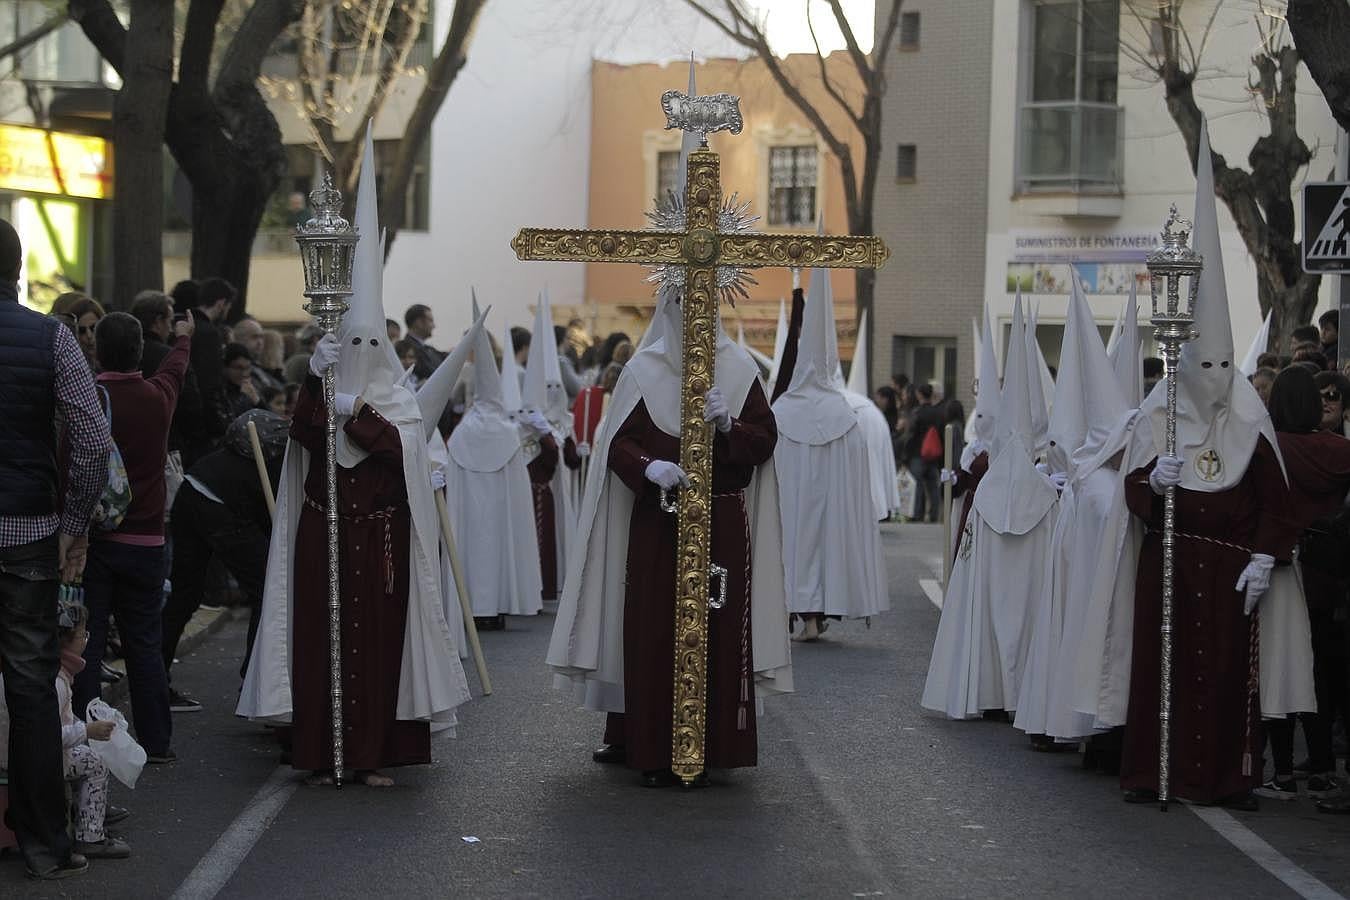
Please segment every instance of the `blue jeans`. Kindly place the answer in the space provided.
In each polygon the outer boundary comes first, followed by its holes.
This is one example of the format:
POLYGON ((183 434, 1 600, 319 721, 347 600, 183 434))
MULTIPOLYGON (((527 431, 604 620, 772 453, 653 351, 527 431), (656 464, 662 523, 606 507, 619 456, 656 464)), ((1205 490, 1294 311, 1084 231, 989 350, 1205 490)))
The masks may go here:
POLYGON ((66 828, 67 819, 60 720, 55 685, 59 663, 57 588, 57 538, 55 534, 43 540, 0 550, 0 660, 3 664, 4 697, 9 713, 9 805, 6 822, 15 833, 29 868, 42 873, 68 858, 72 847, 66 828))
POLYGON ((170 749, 172 729, 167 680, 162 657, 161 611, 163 594, 164 548, 127 545, 102 540, 91 543, 84 579, 85 601, 89 611, 88 642, 84 655, 86 666, 74 682, 74 712, 83 718, 87 704, 101 694, 100 673, 104 655, 110 614, 117 619, 130 687, 134 727, 138 741, 150 755, 161 755, 170 749))

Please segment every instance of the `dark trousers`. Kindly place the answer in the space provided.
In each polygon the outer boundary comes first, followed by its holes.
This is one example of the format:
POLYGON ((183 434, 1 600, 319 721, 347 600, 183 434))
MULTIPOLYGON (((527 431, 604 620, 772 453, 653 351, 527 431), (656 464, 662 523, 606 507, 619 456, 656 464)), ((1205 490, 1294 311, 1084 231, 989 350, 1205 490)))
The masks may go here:
POLYGON ((1316 714, 1305 714, 1301 716, 1308 746, 1310 770, 1313 774, 1335 771, 1335 759, 1333 752, 1332 729, 1338 713, 1350 723, 1350 697, 1347 693, 1346 673, 1347 669, 1346 629, 1342 623, 1335 621, 1333 611, 1329 609, 1309 609, 1314 665, 1314 680, 1318 710, 1316 714))
POLYGON ((89 612, 88 643, 84 653, 86 668, 74 679, 74 713, 82 718, 88 703, 100 695, 100 672, 104 654, 110 614, 116 616, 129 680, 134 725, 139 743, 153 756, 170 750, 172 727, 170 716, 167 679, 162 660, 161 613, 163 597, 163 547, 149 547, 120 544, 104 540, 92 542, 84 578, 85 600, 89 612))
POLYGON ((171 576, 172 592, 163 612, 162 658, 165 671, 170 669, 182 633, 201 604, 205 593, 210 563, 217 558, 233 576, 251 608, 246 649, 240 669, 241 678, 245 673, 258 627, 269 543, 268 536, 253 523, 237 516, 226 506, 206 498, 187 482, 179 491, 172 509, 171 526, 174 542, 174 556, 171 576))
POLYGON ((15 833, 28 866, 37 873, 48 870, 70 856, 71 844, 67 831, 67 809, 62 759, 62 739, 55 683, 59 668, 58 613, 57 602, 58 540, 54 534, 46 540, 0 549, 0 659, 3 663, 4 697, 9 716, 9 804, 5 823, 15 833))
POLYGON ((940 462, 928 462, 916 456, 909 461, 909 469, 916 483, 916 498, 914 521, 939 522, 941 511, 940 462))

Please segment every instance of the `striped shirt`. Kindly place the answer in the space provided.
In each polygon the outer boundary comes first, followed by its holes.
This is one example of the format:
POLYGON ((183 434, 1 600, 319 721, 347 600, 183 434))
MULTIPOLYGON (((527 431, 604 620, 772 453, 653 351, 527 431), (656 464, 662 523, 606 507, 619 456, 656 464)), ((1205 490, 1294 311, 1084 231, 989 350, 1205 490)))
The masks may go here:
POLYGON ((0 547, 11 547, 42 540, 60 528, 63 533, 74 536, 88 534, 92 511, 107 482, 110 435, 109 427, 98 402, 88 365, 72 333, 65 327, 57 327, 54 341, 55 367, 54 389, 58 416, 65 424, 65 433, 70 449, 65 498, 59 513, 33 516, 0 516, 0 547))

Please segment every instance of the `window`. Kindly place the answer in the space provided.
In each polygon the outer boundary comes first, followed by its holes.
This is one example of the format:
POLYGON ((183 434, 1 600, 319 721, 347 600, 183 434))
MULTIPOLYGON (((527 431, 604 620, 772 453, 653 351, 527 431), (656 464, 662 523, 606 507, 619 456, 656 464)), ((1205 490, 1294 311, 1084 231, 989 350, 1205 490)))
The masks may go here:
POLYGON ((814 224, 816 216, 817 153, 815 146, 771 147, 769 161, 769 186, 770 190, 769 225, 786 226, 808 226, 814 224))
POLYGON ((899 26, 899 48, 905 50, 918 50, 920 41, 920 12, 902 12, 899 26))
POLYGON ((1020 116, 1019 183, 1021 190, 1121 190, 1121 146, 1123 111, 1117 104, 1120 0, 1036 0, 1030 7, 1029 39, 1024 66, 1025 97, 1020 116))
POLYGON ((916 180, 917 164, 917 147, 913 144, 900 144, 897 149, 897 180, 903 182, 912 182, 916 180))
POLYGON ((668 194, 676 190, 679 179, 679 171, 680 151, 660 151, 657 156, 657 170, 656 195, 655 200, 658 205, 663 205, 667 202, 668 194))
POLYGON ((944 397, 956 397, 957 359, 957 343, 955 338, 895 336, 892 342, 892 372, 908 374, 915 385, 930 383, 942 388, 944 397))

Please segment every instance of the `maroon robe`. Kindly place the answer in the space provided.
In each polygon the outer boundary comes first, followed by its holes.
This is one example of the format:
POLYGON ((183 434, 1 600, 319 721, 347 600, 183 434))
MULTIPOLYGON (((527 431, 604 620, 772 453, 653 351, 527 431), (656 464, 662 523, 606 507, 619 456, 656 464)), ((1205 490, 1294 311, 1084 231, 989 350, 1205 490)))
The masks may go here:
MULTIPOLYGON (((625 715, 609 717, 605 742, 626 747, 628 766, 641 771, 668 770, 671 763, 674 635, 674 603, 677 516, 660 510, 658 488, 644 477, 648 464, 657 458, 678 463, 679 440, 656 427, 641 401, 613 438, 608 457, 609 468, 637 495, 631 519, 627 560, 628 584, 624 609, 624 643, 625 715)), ((754 766, 757 762, 750 586, 751 581, 749 528, 743 490, 749 485, 757 467, 772 458, 777 436, 775 420, 757 380, 728 433, 714 432, 711 561, 729 571, 726 606, 709 612, 706 765, 715 768, 754 766)))
MULTIPOLYGON (((1173 616, 1170 795, 1195 802, 1216 802, 1248 792, 1260 784, 1261 765, 1258 686, 1252 682, 1257 666, 1249 651, 1260 618, 1244 616, 1244 594, 1234 587, 1254 551, 1288 562, 1299 531, 1280 517, 1290 498, 1276 455, 1265 438, 1259 438, 1242 480, 1230 490, 1208 493, 1177 489, 1173 616)), ((1130 692, 1121 769, 1123 789, 1157 790, 1158 774, 1162 585, 1162 500, 1147 483, 1152 463, 1127 475, 1124 494, 1130 510, 1149 524, 1138 562, 1130 692)))
POLYGON ((958 468, 956 472, 956 478, 953 488, 953 496, 965 495, 958 524, 955 534, 954 556, 959 553, 969 515, 972 508, 976 489, 989 468, 989 456, 987 452, 981 452, 971 463, 971 472, 958 468))
MULTIPOLYGON (((398 429, 367 405, 342 426, 347 436, 370 455, 352 468, 338 467, 342 669, 345 766, 359 770, 430 763, 430 730, 427 722, 398 721, 396 713, 406 620, 409 578, 410 519, 403 473, 403 457, 398 429)), ((312 453, 296 538, 293 610, 292 688, 293 704, 292 766, 301 770, 324 770, 332 767, 328 587, 325 464, 325 415, 318 379, 308 377, 298 396, 290 436, 312 453)))
POLYGON ((555 503, 551 485, 559 460, 559 454, 555 438, 546 435, 539 441, 540 451, 526 466, 531 482, 540 563, 542 589, 541 594, 542 600, 553 600, 558 598, 556 527, 555 503))

